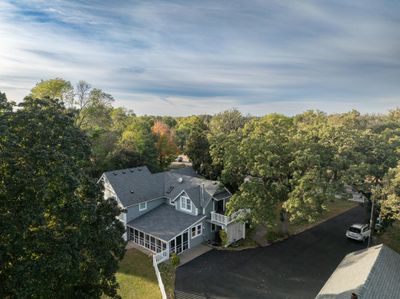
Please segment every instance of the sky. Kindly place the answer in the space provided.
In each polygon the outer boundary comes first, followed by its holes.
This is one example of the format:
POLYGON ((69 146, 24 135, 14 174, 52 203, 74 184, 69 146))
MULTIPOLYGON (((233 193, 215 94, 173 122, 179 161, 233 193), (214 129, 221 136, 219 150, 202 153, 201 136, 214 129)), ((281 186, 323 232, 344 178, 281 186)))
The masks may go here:
POLYGON ((330 113, 343 112, 356 109, 364 113, 383 113, 400 105, 400 1, 390 0, 371 1, 367 0, 303 1, 231 0, 171 1, 121 1, 117 0, 81 1, 18 1, 0 0, 0 89, 10 100, 21 101, 38 81, 60 77, 75 83, 82 79, 112 95, 116 100, 113 106, 122 106, 141 114, 184 116, 194 114, 211 114, 231 108, 237 108, 246 114, 261 115, 274 112, 292 115, 310 109, 317 109, 330 113))

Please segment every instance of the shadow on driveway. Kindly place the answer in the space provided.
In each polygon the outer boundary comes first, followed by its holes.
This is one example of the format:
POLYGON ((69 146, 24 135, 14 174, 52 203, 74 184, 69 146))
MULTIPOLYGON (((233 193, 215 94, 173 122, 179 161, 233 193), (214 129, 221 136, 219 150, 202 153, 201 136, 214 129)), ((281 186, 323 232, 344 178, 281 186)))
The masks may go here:
POLYGON ((356 207, 349 211, 297 235, 267 247, 250 249, 241 251, 225 251, 213 250, 178 268, 176 274, 176 289, 178 294, 196 294, 208 298, 245 298, 249 299, 266 298, 314 298, 340 262, 347 253, 365 248, 366 244, 350 240, 345 237, 346 230, 353 223, 363 223, 367 217, 363 207, 356 207))

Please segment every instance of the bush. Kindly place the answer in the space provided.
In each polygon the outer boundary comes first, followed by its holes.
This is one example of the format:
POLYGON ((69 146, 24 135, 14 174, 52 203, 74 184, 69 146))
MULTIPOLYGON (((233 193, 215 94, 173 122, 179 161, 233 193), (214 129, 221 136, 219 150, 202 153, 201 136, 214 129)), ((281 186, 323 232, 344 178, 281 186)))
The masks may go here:
POLYGON ((222 246, 227 246, 228 242, 228 237, 226 231, 223 229, 222 228, 219 232, 219 238, 220 236, 222 246))
POLYGON ((172 253, 170 257, 171 263, 174 267, 176 267, 180 264, 180 260, 179 256, 175 253, 172 253))
POLYGON ((268 242, 274 242, 284 237, 284 236, 285 235, 280 232, 276 230, 269 230, 267 234, 267 238, 268 242))

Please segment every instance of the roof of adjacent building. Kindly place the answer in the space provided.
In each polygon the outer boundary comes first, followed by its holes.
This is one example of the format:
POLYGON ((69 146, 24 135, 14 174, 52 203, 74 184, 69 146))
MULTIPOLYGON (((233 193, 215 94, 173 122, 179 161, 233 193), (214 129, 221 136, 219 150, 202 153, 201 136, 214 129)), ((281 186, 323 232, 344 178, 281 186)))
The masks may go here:
POLYGON ((354 252, 347 255, 342 261, 328 280, 315 299, 328 299, 333 298, 338 299, 342 298, 347 299, 351 298, 351 294, 354 293, 360 298, 366 299, 381 298, 399 298, 400 294, 400 255, 385 245, 381 244, 364 250, 354 252))
POLYGON ((158 207, 145 214, 144 215, 133 220, 126 225, 135 228, 143 232, 151 235, 167 242, 180 233, 206 216, 203 215, 195 216, 177 211, 174 207, 167 204, 163 204, 158 207))
MULTIPOLYGON (((131 168, 106 172, 102 176, 110 183, 122 205, 125 207, 152 199, 161 198, 174 199, 184 191, 187 193, 197 208, 201 208, 205 206, 213 196, 222 195, 226 198, 232 195, 217 181, 207 180, 199 177, 192 168, 184 168, 157 173, 152 174, 146 166, 131 168)), ((220 199, 218 196, 216 199, 220 199)))

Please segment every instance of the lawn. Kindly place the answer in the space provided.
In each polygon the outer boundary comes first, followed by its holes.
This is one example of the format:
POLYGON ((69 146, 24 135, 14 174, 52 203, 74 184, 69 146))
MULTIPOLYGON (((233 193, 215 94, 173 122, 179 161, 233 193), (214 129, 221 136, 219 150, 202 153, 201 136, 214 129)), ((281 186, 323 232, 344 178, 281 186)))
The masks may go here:
POLYGON ((168 261, 157 265, 159 266, 159 270, 162 278, 167 296, 169 299, 173 299, 174 298, 175 280, 175 276, 176 268, 168 261))
MULTIPOLYGON (((357 203, 346 200, 342 200, 338 199, 327 203, 327 210, 322 214, 313 222, 306 222, 306 221, 295 223, 289 223, 289 235, 293 235, 299 233, 323 222, 338 215, 343 213, 350 209, 355 207, 359 204, 357 203)), ((235 245, 226 249, 230 250, 234 249, 239 250, 250 248, 253 248, 259 246, 255 240, 253 239, 257 229, 246 231, 246 239, 238 241, 235 245)), ((284 239, 288 237, 281 234, 276 225, 267 228, 268 236, 263 237, 268 239, 271 244, 272 243, 284 239)))
POLYGON ((378 243, 383 243, 399 253, 400 253, 400 222, 398 221, 393 223, 393 226, 390 227, 386 229, 385 233, 381 234, 383 235, 378 236, 378 243))
POLYGON ((160 299, 161 295, 153 266, 151 257, 150 257, 135 249, 129 249, 126 253, 124 259, 120 262, 119 269, 116 275, 120 288, 118 292, 122 299, 160 299))
POLYGON ((327 211, 320 215, 316 221, 311 223, 307 222, 298 223, 289 225, 289 231, 291 235, 299 233, 305 230, 321 223, 340 214, 341 214, 350 209, 355 207, 360 204, 355 202, 345 200, 336 199, 338 200, 332 201, 327 203, 327 211))

